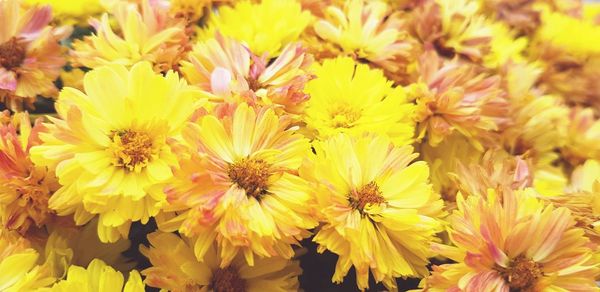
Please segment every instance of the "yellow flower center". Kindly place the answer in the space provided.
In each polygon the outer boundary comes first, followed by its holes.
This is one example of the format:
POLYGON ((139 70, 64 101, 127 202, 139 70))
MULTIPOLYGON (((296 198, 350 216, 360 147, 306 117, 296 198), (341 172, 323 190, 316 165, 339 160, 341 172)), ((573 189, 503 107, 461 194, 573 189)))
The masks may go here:
POLYGON ((9 185, 8 188, 14 187, 17 197, 16 203, 19 207, 17 211, 11 214, 6 223, 6 228, 12 230, 17 230, 22 233, 26 232, 32 223, 39 227, 46 222, 47 218, 55 212, 48 208, 48 202, 51 192, 48 188, 40 184, 39 185, 36 179, 34 183, 32 180, 31 184, 25 185, 9 185))
POLYGON ((378 186, 375 182, 371 182, 358 189, 351 191, 348 198, 350 205, 353 209, 358 210, 362 213, 364 209, 367 204, 378 204, 385 203, 385 200, 378 186))
POLYGON ((21 65, 25 59, 26 55, 26 50, 25 46, 21 43, 20 44, 14 36, 8 41, 0 45, 0 65, 6 69, 10 70, 21 65))
POLYGON ((245 190, 247 195, 259 198, 266 193, 268 180, 270 173, 269 169, 270 165, 265 161, 258 159, 253 159, 245 158, 229 165, 228 175, 232 182, 236 184, 241 188, 245 190))
POLYGON ((130 171, 139 171, 147 165, 153 153, 153 142, 151 137, 146 133, 129 130, 123 130, 119 131, 114 131, 112 139, 113 143, 112 147, 115 159, 114 165, 125 168, 130 171))
POLYGON ((242 292, 246 291, 246 284, 245 280, 240 277, 238 271, 233 267, 228 267, 224 269, 220 268, 213 272, 213 276, 211 282, 211 287, 213 291, 218 292, 242 292))
POLYGON ((536 283, 537 279, 541 277, 542 273, 540 264, 521 255, 515 258, 510 264, 509 268, 500 268, 500 272, 503 277, 509 284, 511 291, 520 291, 525 292, 532 291, 536 283))
POLYGON ((353 127, 355 122, 361 117, 361 111, 351 106, 346 104, 342 104, 335 107, 331 112, 331 116, 332 126, 335 128, 349 128, 353 127))

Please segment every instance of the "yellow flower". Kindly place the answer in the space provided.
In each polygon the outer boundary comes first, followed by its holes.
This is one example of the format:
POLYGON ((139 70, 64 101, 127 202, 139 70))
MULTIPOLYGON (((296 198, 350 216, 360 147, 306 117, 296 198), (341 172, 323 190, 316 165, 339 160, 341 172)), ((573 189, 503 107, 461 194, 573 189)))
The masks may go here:
POLYGON ((251 104, 274 105, 285 112, 297 115, 302 112, 308 96, 303 90, 305 83, 313 77, 309 72, 309 68, 313 60, 298 43, 286 45, 278 57, 272 59, 265 56, 260 57, 246 48, 243 44, 233 39, 218 34, 214 37, 197 43, 192 50, 181 64, 181 71, 189 82, 225 101, 220 107, 225 107, 240 100, 251 104))
POLYGON ((135 270, 131 271, 126 283, 122 273, 116 271, 111 267, 107 265, 101 260, 95 259, 85 268, 78 266, 73 266, 69 267, 68 272, 65 279, 58 282, 50 288, 38 290, 41 292, 69 292, 73 291, 92 292, 141 292, 145 291, 140 274, 135 270))
POLYGON ((93 35, 85 37, 81 40, 74 40, 71 54, 74 65, 94 68, 109 64, 116 64, 131 66, 140 61, 150 61, 157 71, 165 72, 173 68, 180 60, 187 49, 188 36, 185 31, 185 21, 168 16, 168 10, 157 4, 150 5, 149 0, 143 0, 139 5, 125 1, 114 4, 111 8, 111 14, 115 17, 121 33, 117 34, 111 27, 111 23, 108 14, 102 15, 101 20, 93 19, 92 24, 96 31, 93 35))
POLYGON ((332 281, 340 283, 350 268, 354 266, 359 290, 368 288, 369 270, 373 275, 376 282, 383 282, 390 290, 396 286, 395 278, 403 276, 420 277, 427 275, 428 257, 433 256, 429 248, 431 242, 437 240, 435 235, 441 228, 439 217, 443 215, 443 203, 438 195, 434 193, 428 179, 430 170, 424 161, 409 163, 418 156, 410 146, 394 147, 386 137, 370 135, 354 138, 344 134, 339 134, 324 142, 314 144, 316 155, 301 168, 301 175, 314 182, 319 211, 323 222, 313 240, 319 244, 318 252, 331 251, 339 256, 332 281))
POLYGON ((48 25, 52 18, 51 10, 49 6, 22 9, 20 0, 2 0, 0 4, 0 101, 13 111, 21 111, 24 103, 28 106, 32 105, 37 95, 42 95, 46 97, 54 97, 58 91, 53 83, 59 75, 65 60, 61 53, 59 42, 70 34, 70 28, 54 28, 48 25))
POLYGON ((387 75, 397 81, 401 81, 406 73, 406 68, 413 53, 414 41, 409 38, 399 12, 394 12, 390 6, 384 2, 377 1, 351 0, 344 3, 343 9, 335 6, 327 6, 325 19, 321 19, 315 22, 314 30, 319 39, 309 42, 310 46, 322 47, 323 40, 334 44, 341 49, 341 54, 351 56, 357 59, 365 59, 387 71, 387 75))
POLYGON ((24 291, 21 289, 35 289, 52 283, 54 279, 35 279, 39 276, 42 277, 40 267, 36 264, 38 260, 39 256, 38 252, 30 246, 29 242, 23 238, 6 230, 0 229, 0 291, 15 292, 24 291))
POLYGON ((600 28, 598 25, 560 13, 547 12, 542 14, 542 24, 538 30, 535 37, 537 41, 542 43, 547 46, 552 46, 576 57, 583 59, 590 56, 600 56, 600 45, 597 41, 600 37, 600 28))
POLYGON ((99 215, 98 233, 102 241, 116 241, 120 236, 126 236, 132 221, 147 222, 150 217, 156 214, 166 200, 162 188, 172 174, 172 167, 178 167, 177 158, 172 152, 172 144, 193 112, 198 106, 198 92, 180 79, 175 72, 170 71, 164 76, 153 72, 150 62, 142 62, 133 66, 130 71, 121 65, 104 66, 87 73, 84 78, 85 93, 72 88, 64 88, 56 104, 57 113, 61 119, 51 118, 52 124, 45 124, 49 131, 40 136, 44 144, 31 148, 32 160, 38 165, 54 168, 62 186, 50 199, 49 206, 60 215, 74 214, 76 224, 84 224, 95 215, 99 215))
POLYGON ((246 45, 251 51, 258 55, 268 54, 270 57, 277 56, 284 46, 297 40, 300 35, 308 25, 311 20, 310 12, 302 11, 301 4, 294 0, 263 0, 259 3, 255 4, 248 0, 244 0, 236 3, 234 7, 224 6, 220 7, 219 10, 211 15, 208 21, 207 26, 200 34, 205 38, 211 38, 215 36, 215 32, 218 32, 225 36, 230 37, 239 41, 246 45))
POLYGON ((37 166, 32 163, 29 156, 30 147, 41 144, 39 137, 40 132, 44 130, 41 119, 36 120, 32 128, 28 113, 18 113, 10 117, 7 110, 0 115, 0 119, 6 119, 10 122, 0 124, 0 137, 2 141, 0 145, 0 186, 0 221, 4 228, 17 231, 25 235, 30 227, 35 227, 39 228, 53 220, 54 212, 48 208, 48 199, 60 186, 53 172, 42 166, 37 166))
POLYGON ((491 190, 487 196, 469 196, 466 200, 459 197, 458 208, 448 219, 450 226, 448 230, 452 242, 455 246, 434 245, 434 249, 455 262, 434 268, 433 274, 422 283, 427 291, 599 291, 594 279, 600 271, 595 263, 591 249, 582 229, 575 227, 575 221, 568 209, 546 206, 531 194, 531 189, 517 192, 505 192, 500 197, 491 190))
POLYGON ((249 265, 253 265, 256 255, 263 257, 280 256, 289 260, 294 254, 292 247, 311 234, 307 231, 318 224, 312 214, 312 207, 309 203, 311 191, 310 184, 296 174, 302 159, 311 153, 308 140, 291 128, 289 116, 277 117, 271 108, 254 109, 242 102, 234 111, 219 119, 213 115, 205 115, 196 123, 190 124, 184 136, 191 150, 191 157, 182 161, 167 194, 170 205, 164 209, 178 212, 156 220, 164 231, 178 230, 185 235, 195 238, 195 255, 201 260, 210 246, 216 241, 221 258, 221 266, 225 267, 239 254, 243 254, 249 265))
POLYGON ((213 246, 209 247, 203 258, 198 261, 194 255, 193 244, 186 238, 181 238, 171 233, 156 232, 148 235, 150 247, 141 247, 141 252, 150 259, 152 266, 141 273, 146 277, 145 282, 150 286, 172 291, 246 291, 251 292, 274 291, 296 291, 298 287, 298 275, 302 274, 298 261, 290 261, 279 257, 267 258, 258 258, 253 266, 248 265, 241 256, 236 257, 228 266, 220 266, 221 259, 219 254, 213 246))
POLYGON ((325 60, 322 65, 317 64, 313 67, 317 78, 307 83, 305 91, 311 95, 306 107, 304 120, 309 130, 314 131, 316 137, 323 139, 333 136, 339 133, 345 133, 355 136, 359 136, 366 132, 370 132, 388 136, 397 145, 411 144, 414 133, 414 123, 412 115, 414 110, 414 105, 409 101, 401 88, 392 86, 392 82, 385 78, 382 71, 377 69, 370 69, 368 65, 358 64, 352 59, 347 57, 340 57, 332 60, 325 60))
POLYGON ((101 0, 80 0, 76 1, 68 0, 25 0, 24 2, 30 5, 35 5, 46 4, 51 6, 55 19, 65 24, 76 24, 86 26, 87 22, 90 17, 98 15, 103 12, 103 8, 101 4, 101 0))
POLYGON ((525 37, 516 37, 514 32, 509 29, 506 25, 496 22, 491 25, 492 35, 491 44, 489 53, 484 55, 483 62, 487 68, 498 68, 504 66, 510 61, 513 62, 524 62, 525 60, 524 51, 528 44, 528 39, 525 37))

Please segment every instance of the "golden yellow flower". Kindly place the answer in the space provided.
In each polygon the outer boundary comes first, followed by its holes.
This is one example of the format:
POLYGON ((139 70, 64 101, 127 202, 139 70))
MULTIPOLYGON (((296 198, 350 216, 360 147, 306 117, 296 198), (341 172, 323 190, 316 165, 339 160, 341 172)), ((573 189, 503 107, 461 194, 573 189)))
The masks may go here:
POLYGON ((206 28, 200 33, 203 38, 213 38, 216 32, 239 41, 248 47, 251 51, 260 56, 266 54, 271 57, 276 57, 287 44, 297 41, 300 35, 308 25, 311 20, 310 13, 302 10, 301 4, 294 0, 263 0, 258 3, 253 3, 248 0, 237 1, 233 7, 227 6, 221 6, 218 11, 210 15, 206 28))
MULTIPOLYGON (((343 7, 329 6, 325 11, 325 18, 314 22, 314 32, 318 38, 313 40, 307 39, 309 45, 318 51, 324 49, 323 42, 329 42, 340 48, 340 52, 330 52, 336 54, 350 56, 356 59, 366 60, 386 71, 386 75, 398 82, 404 81, 410 57, 414 57, 415 41, 409 38, 400 12, 395 12, 386 2, 378 1, 351 0, 344 2, 343 7)), ((318 55, 324 52, 317 52, 318 55)))
POLYGON ((111 267, 107 265, 101 260, 95 259, 86 268, 74 265, 69 268, 65 279, 59 281, 51 287, 38 290, 41 292, 63 292, 80 291, 83 287, 83 291, 116 292, 144 292, 145 288, 140 275, 138 271, 132 269, 126 282, 125 281, 122 273, 116 271, 111 267))
POLYGON ((100 15, 104 10, 101 4, 102 0, 80 0, 76 1, 68 0, 25 0, 24 2, 30 5, 38 5, 43 4, 50 5, 54 14, 54 18, 61 23, 68 24, 76 24, 86 26, 87 22, 90 17, 100 15))
POLYGON ((279 257, 265 258, 257 258, 253 266, 248 265, 240 254, 228 266, 220 266, 221 258, 214 246, 210 246, 202 259, 198 260, 194 255, 194 244, 188 238, 181 238, 171 233, 156 232, 148 235, 150 247, 141 247, 141 252, 150 259, 152 266, 143 271, 147 285, 171 291, 244 291, 251 292, 274 291, 295 291, 299 288, 298 277, 301 273, 299 262, 287 260, 279 257))
POLYGON ((311 97, 306 106, 304 117, 305 124, 315 137, 325 139, 340 133, 345 133, 356 136, 369 132, 388 136, 396 145, 407 145, 413 141, 414 129, 414 123, 413 118, 414 106, 404 93, 402 87, 393 87, 392 82, 387 79, 380 69, 370 69, 368 65, 359 64, 349 57, 340 57, 335 59, 325 60, 322 65, 316 64, 314 68, 316 78, 308 82, 305 90, 311 97))
POLYGON ((53 28, 48 25, 52 18, 51 10, 49 6, 22 9, 20 0, 1 0, 0 5, 0 101, 13 111, 21 111, 24 104, 31 107, 37 95, 48 97, 54 97, 58 91, 53 83, 58 77, 65 62, 59 42, 70 34, 70 28, 53 28))
POLYGON ((428 257, 434 256, 429 247, 432 241, 437 241, 435 234, 441 230, 440 218, 443 214, 443 203, 438 194, 434 192, 428 180, 429 172, 427 164, 422 161, 409 163, 418 156, 410 146, 395 147, 384 136, 365 135, 356 139, 342 133, 322 142, 314 144, 316 154, 308 160, 301 170, 301 175, 314 182, 318 209, 323 222, 313 240, 319 244, 318 252, 331 251, 339 256, 332 281, 340 283, 351 267, 355 269, 358 289, 368 289, 369 271, 373 275, 376 282, 383 282, 388 289, 396 288, 395 278, 403 276, 420 277, 427 275, 428 257))
POLYGON ((95 30, 95 34, 74 41, 71 54, 74 65, 95 68, 102 65, 113 64, 125 65, 129 67, 140 61, 150 61, 157 72, 165 72, 171 69, 176 69, 176 65, 181 59, 188 48, 187 43, 189 38, 185 30, 185 20, 170 17, 168 9, 156 3, 150 4, 150 0, 144 0, 139 4, 120 1, 111 6, 110 10, 116 21, 119 29, 116 33, 112 28, 109 14, 103 14, 100 20, 95 19, 91 22, 95 30))
POLYGON ((99 215, 98 233, 102 241, 115 241, 121 236, 127 236, 131 221, 147 222, 150 217, 156 214, 166 201, 162 188, 178 164, 176 155, 172 153, 172 146, 186 122, 199 104, 199 92, 180 79, 175 72, 170 71, 164 76, 153 71, 150 62, 142 62, 135 65, 129 70, 120 65, 103 66, 86 74, 84 78, 85 93, 72 88, 64 88, 57 102, 56 107, 60 119, 51 118, 52 124, 45 124, 49 132, 39 136, 44 143, 31 149, 32 160, 38 165, 56 169, 56 174, 62 186, 50 199, 49 206, 60 215, 74 214, 75 222, 80 225, 99 215))
POLYGON ((49 197, 60 187, 54 173, 43 166, 37 166, 32 163, 29 156, 29 148, 42 143, 38 136, 44 129, 41 119, 36 120, 33 128, 27 113, 17 113, 11 117, 6 110, 1 115, 0 119, 5 119, 9 121, 0 125, 0 183, 0 221, 4 228, 17 231, 25 235, 30 227, 35 227, 39 228, 52 221, 55 212, 48 208, 49 197))
POLYGON ((531 189, 517 192, 505 192, 500 196, 491 190, 487 196, 469 196, 466 200, 459 197, 458 208, 448 219, 450 226, 448 230, 451 241, 455 246, 434 245, 434 249, 456 262, 435 267, 432 275, 422 283, 427 291, 599 291, 595 282, 600 270, 594 262, 592 251, 588 246, 589 240, 585 237, 582 229, 575 227, 575 221, 568 209, 546 206, 531 194, 531 189))
POLYGON ((219 119, 214 115, 205 115, 197 123, 189 124, 184 136, 190 148, 190 158, 181 160, 181 169, 177 170, 167 193, 171 206, 166 207, 165 211, 178 211, 157 218, 160 228, 166 231, 178 230, 182 233, 195 239, 195 253, 198 259, 202 259, 209 247, 216 241, 221 260, 221 266, 225 267, 239 255, 243 256, 250 266, 254 264, 256 256, 267 257, 280 256, 289 260, 294 254, 292 247, 311 234, 307 231, 318 223, 312 215, 311 196, 311 185, 296 174, 302 159, 310 154, 310 147, 307 139, 290 127, 290 120, 288 116, 278 117, 271 108, 253 109, 243 102, 232 112, 219 119))

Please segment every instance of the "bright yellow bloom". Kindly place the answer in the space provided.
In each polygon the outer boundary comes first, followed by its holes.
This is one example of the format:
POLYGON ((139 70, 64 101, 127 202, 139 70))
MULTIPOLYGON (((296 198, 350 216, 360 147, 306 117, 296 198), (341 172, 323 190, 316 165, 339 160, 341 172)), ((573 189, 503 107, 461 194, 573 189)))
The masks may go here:
POLYGON ((221 266, 225 267, 239 254, 244 256, 249 265, 253 265, 256 255, 263 257, 280 256, 289 260, 294 254, 292 247, 311 234, 307 231, 317 225, 310 202, 311 187, 308 182, 298 176, 297 171, 304 157, 310 154, 310 147, 307 139, 290 127, 290 120, 288 116, 278 117, 271 108, 253 109, 243 102, 235 110, 220 119, 213 115, 206 115, 196 123, 190 124, 184 136, 190 147, 191 157, 181 162, 181 170, 177 171, 167 194, 171 206, 165 209, 178 211, 179 216, 169 215, 157 219, 161 228, 167 231, 177 229, 185 235, 196 238, 195 253, 198 259, 202 259, 209 247, 216 241, 221 258, 221 266))
POLYGON ((409 95, 417 100, 417 112, 419 124, 419 138, 423 138, 427 134, 427 143, 435 147, 449 135, 456 132, 468 138, 475 147, 481 149, 483 143, 496 143, 494 136, 501 126, 507 122, 507 116, 508 104, 500 87, 500 76, 491 76, 474 66, 467 63, 462 63, 457 60, 446 61, 433 50, 428 50, 419 58, 419 78, 418 83, 411 84, 408 90, 409 95))
POLYGON ((79 0, 75 1, 71 0, 25 0, 24 2, 30 5, 46 4, 51 6, 55 19, 64 24, 78 24, 86 27, 89 18, 100 14, 104 11, 101 4, 102 0, 79 0))
POLYGON ((44 130, 41 119, 36 120, 33 128, 27 113, 18 113, 10 117, 7 110, 0 115, 0 119, 5 119, 9 122, 0 124, 0 186, 0 221, 4 228, 17 231, 25 235, 30 227, 35 227, 39 228, 53 219, 55 213, 48 208, 48 199, 60 186, 53 172, 42 166, 37 166, 32 163, 29 156, 30 147, 41 144, 39 133, 44 130))
POLYGON ((120 236, 126 236, 132 221, 147 222, 150 217, 156 214, 165 201, 163 190, 164 183, 172 176, 172 167, 178 167, 177 157, 172 152, 172 144, 193 112, 198 106, 198 92, 181 79, 171 70, 164 76, 153 72, 150 62, 140 62, 128 71, 124 66, 116 65, 100 67, 86 74, 84 78, 85 93, 72 88, 64 88, 56 104, 56 108, 60 119, 51 118, 52 124, 45 124, 49 131, 39 136, 44 143, 31 149, 32 160, 39 165, 54 168, 62 186, 50 199, 49 206, 60 215, 74 214, 76 224, 84 224, 95 215, 99 215, 98 233, 102 241, 116 241, 120 236))
POLYGON ((341 52, 331 52, 331 53, 351 56, 357 59, 365 59, 386 71, 387 75, 400 82, 406 71, 406 67, 412 56, 415 43, 409 38, 399 12, 394 12, 390 6, 384 2, 377 1, 351 0, 345 2, 343 8, 335 6, 329 6, 325 11, 325 18, 315 22, 314 30, 318 38, 308 44, 317 47, 317 51, 323 48, 322 41, 331 42, 337 47, 341 48, 341 52))
POLYGON ((58 42, 70 35, 70 28, 53 28, 48 25, 52 18, 51 10, 49 6, 22 9, 19 0, 0 0, 0 101, 13 111, 22 110, 23 103, 30 107, 38 94, 47 97, 54 97, 58 91, 53 83, 59 75, 62 67, 65 63, 65 59, 61 55, 61 48, 58 42))
POLYGON ((439 245, 435 245, 437 251, 456 262, 435 267, 431 276, 423 283, 428 291, 599 291, 594 279, 600 271, 594 262, 592 251, 588 246, 589 242, 582 229, 575 227, 575 221, 568 209, 546 206, 531 194, 531 189, 517 192, 504 192, 501 197, 491 190, 487 196, 469 196, 466 200, 459 196, 457 209, 448 219, 450 226, 448 230, 452 242, 456 247, 439 245))
POLYGON ((186 59, 181 65, 181 71, 188 81, 204 90, 212 93, 217 98, 221 98, 224 102, 220 107, 226 107, 231 103, 242 101, 250 104, 275 105, 278 110, 297 115, 302 112, 308 96, 303 90, 305 83, 313 77, 309 72, 309 68, 313 61, 311 56, 297 43, 286 45, 278 57, 271 59, 266 56, 259 56, 249 50, 241 43, 233 39, 218 34, 214 37, 197 43, 186 59))
POLYGON ((393 87, 392 82, 385 78, 382 71, 377 69, 370 69, 368 65, 358 64, 352 59, 347 57, 340 57, 335 59, 325 60, 322 65, 317 64, 313 67, 317 78, 307 83, 305 91, 311 95, 306 107, 304 120, 308 128, 317 138, 324 139, 340 133, 346 133, 356 137, 368 132, 375 133, 388 136, 397 145, 411 144, 414 133, 414 124, 413 117, 414 105, 408 100, 401 87, 393 87))
POLYGON ((279 257, 267 258, 258 258, 253 266, 248 265, 242 256, 237 256, 227 267, 220 266, 221 258, 214 246, 210 246, 201 261, 196 259, 192 242, 186 238, 181 238, 171 233, 156 232, 148 235, 150 247, 141 247, 141 252, 150 259, 152 266, 141 273, 146 277, 145 282, 150 286, 173 291, 243 291, 252 292, 275 291, 298 291, 298 275, 302 274, 298 261, 290 261, 279 257))
POLYGON ((7 292, 12 292, 31 291, 37 288, 45 287, 53 283, 56 279, 52 272, 49 265, 37 265, 41 261, 40 255, 32 246, 32 244, 24 238, 13 232, 0 228, 0 291, 7 292))
POLYGON ((145 291, 144 285, 138 271, 132 269, 126 282, 125 281, 122 273, 116 271, 111 267, 107 265, 101 260, 95 259, 85 268, 78 266, 73 266, 69 267, 68 272, 65 279, 58 282, 50 288, 37 290, 41 292, 69 292, 73 291, 90 292, 141 292, 145 291))
POLYGON ((148 61, 152 63, 156 71, 165 72, 173 68, 180 60, 187 49, 188 36, 185 31, 185 21, 181 19, 176 19, 168 15, 168 9, 157 4, 151 5, 148 0, 143 0, 139 5, 134 3, 118 2, 111 7, 111 14, 115 17, 121 34, 116 34, 111 27, 111 23, 108 14, 103 14, 101 20, 93 20, 92 24, 96 32, 92 35, 73 42, 73 49, 71 53, 75 65, 95 68, 102 65, 113 64, 119 64, 127 66, 131 66, 140 61, 148 61))
POLYGON ((394 147, 386 137, 370 135, 354 138, 344 134, 339 134, 323 142, 314 144, 316 154, 301 168, 301 175, 314 182, 319 211, 323 222, 313 240, 319 244, 318 252, 331 251, 339 256, 332 281, 340 283, 351 267, 355 267, 358 289, 368 289, 369 271, 373 274, 376 282, 383 282, 390 290, 396 286, 395 278, 403 276, 420 277, 427 275, 428 258, 434 255, 429 248, 431 242, 437 240, 435 234, 441 230, 439 217, 443 215, 443 203, 428 182, 429 170, 425 161, 409 163, 418 156, 410 146, 394 147))
POLYGON ((504 66, 510 61, 513 62, 524 62, 525 58, 523 54, 528 44, 528 39, 525 37, 515 37, 515 33, 512 31, 505 25, 501 23, 495 23, 491 25, 492 34, 493 36, 491 42, 490 50, 488 54, 484 55, 483 62, 488 68, 498 68, 504 66))
POLYGON ((206 27, 200 34, 205 38, 212 38, 218 32, 225 36, 238 40, 248 47, 251 51, 260 56, 266 53, 271 57, 277 56, 286 45, 297 40, 300 35, 308 25, 311 20, 310 12, 302 11, 301 4, 294 0, 263 0, 255 4, 248 0, 243 0, 236 3, 234 7, 223 6, 215 13, 211 14, 206 27))
POLYGON ((600 56, 600 43, 596 40, 600 39, 600 26, 595 24, 560 13, 554 13, 548 12, 542 14, 542 24, 536 34, 536 40, 546 45, 552 46, 576 57, 583 59, 590 56, 600 56))

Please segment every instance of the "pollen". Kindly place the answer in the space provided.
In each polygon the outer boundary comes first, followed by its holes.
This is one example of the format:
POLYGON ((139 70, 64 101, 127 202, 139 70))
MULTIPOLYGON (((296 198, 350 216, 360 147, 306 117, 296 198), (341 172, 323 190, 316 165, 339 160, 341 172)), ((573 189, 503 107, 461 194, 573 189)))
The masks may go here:
POLYGON ((361 115, 360 109, 353 108, 351 105, 343 104, 333 108, 331 112, 331 116, 332 126, 335 128, 352 128, 356 121, 360 119, 361 115))
POLYGON ((17 67, 21 65, 25 59, 26 55, 26 49, 24 45, 18 42, 17 38, 14 37, 2 44, 0 44, 0 65, 6 69, 10 70, 17 67))
POLYGON ((252 196, 258 199, 267 192, 268 179, 270 175, 269 169, 270 165, 265 161, 258 159, 253 159, 245 158, 229 165, 228 175, 232 182, 239 186, 241 188, 245 190, 248 196, 252 196))
POLYGON ((511 262, 509 267, 500 269, 500 273, 509 284, 510 288, 510 291, 524 291, 522 292, 532 291, 535 286, 537 279, 541 277, 542 273, 540 264, 521 255, 517 257, 511 262))
POLYGON ((246 284, 245 280, 240 277, 238 272, 235 268, 231 266, 223 269, 218 269, 213 272, 213 276, 211 282, 211 286, 213 291, 218 292, 242 292, 246 291, 246 284))
POLYGON ((147 165, 153 154, 153 142, 151 137, 146 133, 129 130, 122 130, 120 131, 114 131, 112 139, 114 141, 112 146, 115 158, 114 165, 125 168, 130 171, 134 171, 138 172, 147 165))
POLYGON ((375 182, 371 182, 367 184, 356 190, 351 191, 349 195, 348 195, 350 206, 354 209, 358 210, 362 213, 364 209, 367 204, 378 204, 385 203, 385 200, 378 186, 375 182))

